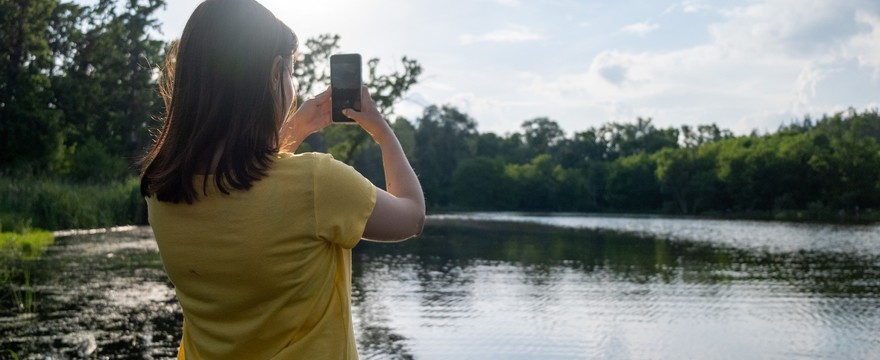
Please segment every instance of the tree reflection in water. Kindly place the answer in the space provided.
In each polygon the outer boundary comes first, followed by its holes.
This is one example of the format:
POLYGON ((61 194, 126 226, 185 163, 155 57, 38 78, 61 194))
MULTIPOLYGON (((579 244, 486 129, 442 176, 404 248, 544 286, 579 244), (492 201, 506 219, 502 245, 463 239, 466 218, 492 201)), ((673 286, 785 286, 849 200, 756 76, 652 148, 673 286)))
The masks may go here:
MULTIPOLYGON (((494 347, 499 341, 514 345, 523 334, 509 334, 509 339, 470 339, 465 324, 473 320, 488 331, 504 331, 505 324, 480 322, 479 318, 488 312, 517 314, 537 327, 551 327, 565 319, 568 304, 559 297, 578 294, 596 309, 579 309, 586 317, 614 316, 639 322, 673 321, 677 311, 687 317, 687 306, 697 306, 712 319, 696 319, 700 322, 724 321, 756 303, 769 312, 774 307, 796 306, 804 317, 826 317, 819 321, 842 322, 841 327, 855 327, 856 332, 863 332, 878 320, 853 320, 880 304, 880 260, 872 255, 804 251, 784 253, 739 249, 706 243, 668 240, 613 232, 552 227, 525 223, 436 219, 427 226, 423 237, 400 244, 361 243, 355 250, 354 286, 358 294, 354 303, 359 325, 361 351, 366 358, 379 355, 406 358, 427 354, 429 358, 440 358, 447 345, 430 328, 445 327, 449 333, 464 332, 457 339, 462 347, 494 347), (483 310, 480 297, 488 295, 499 300, 492 304, 493 310, 483 310), (775 292, 781 297, 805 298, 805 302, 790 304, 785 300, 772 300, 775 292), (499 286, 492 281, 507 281, 522 284, 515 287, 499 286), (669 298, 676 302, 686 292, 685 303, 669 304, 669 298), (701 299, 710 299, 708 304, 686 304, 701 299), (519 292, 514 294, 497 294, 498 290, 519 292), (580 288, 572 288, 572 277, 580 288), (831 301, 815 300, 830 297, 831 301)), ((620 337, 611 333, 605 341, 605 354, 614 357, 636 356, 620 337)), ((802 319, 785 319, 791 327, 802 319)))

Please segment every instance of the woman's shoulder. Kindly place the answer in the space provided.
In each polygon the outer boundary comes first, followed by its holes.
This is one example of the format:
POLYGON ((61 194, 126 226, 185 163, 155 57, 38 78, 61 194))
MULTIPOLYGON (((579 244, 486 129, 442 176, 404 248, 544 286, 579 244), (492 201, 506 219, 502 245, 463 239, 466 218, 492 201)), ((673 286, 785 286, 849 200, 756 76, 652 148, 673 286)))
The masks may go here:
POLYGON ((282 165, 296 165, 301 166, 307 164, 315 164, 333 159, 332 155, 323 153, 311 152, 306 153, 301 153, 297 154, 287 153, 280 153, 276 154, 275 159, 276 162, 282 165))
POLYGON ((294 169, 298 172, 306 171, 320 177, 327 176, 346 176, 349 174, 362 176, 358 171, 351 166, 334 158, 331 154, 325 153, 310 152, 297 154, 283 153, 278 154, 277 160, 277 169, 282 171, 294 169))
POLYGON ((276 155, 275 160, 274 170, 284 172, 288 171, 303 172, 322 172, 331 171, 341 167, 347 167, 347 165, 335 159, 331 154, 312 152, 293 154, 289 153, 280 153, 276 155))

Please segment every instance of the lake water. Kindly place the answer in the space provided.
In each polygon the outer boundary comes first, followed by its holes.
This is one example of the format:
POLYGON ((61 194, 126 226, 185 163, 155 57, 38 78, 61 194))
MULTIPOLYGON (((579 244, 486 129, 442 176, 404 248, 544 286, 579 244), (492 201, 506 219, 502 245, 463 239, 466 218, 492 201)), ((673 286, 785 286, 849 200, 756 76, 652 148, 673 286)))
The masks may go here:
MULTIPOLYGON (((880 226, 828 225, 641 217, 480 213, 431 216, 422 238, 398 244, 361 243, 356 247, 353 268, 353 312, 360 354, 365 359, 880 359, 880 226)), ((37 312, 31 315, 10 307, 10 297, 1 294, 0 349, 13 349, 25 358, 74 358, 79 357, 156 359, 174 357, 180 333, 181 315, 161 266, 149 228, 134 228, 123 232, 63 237, 32 267, 31 282, 36 286, 37 312)))

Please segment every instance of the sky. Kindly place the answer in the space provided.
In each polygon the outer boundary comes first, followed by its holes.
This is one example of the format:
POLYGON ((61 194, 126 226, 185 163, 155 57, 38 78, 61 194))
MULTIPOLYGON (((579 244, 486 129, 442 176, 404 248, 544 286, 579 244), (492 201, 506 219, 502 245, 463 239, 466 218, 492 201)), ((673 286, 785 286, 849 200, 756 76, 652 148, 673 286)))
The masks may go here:
MULTIPOLYGON (((475 118, 480 132, 508 133, 518 131, 523 121, 543 116, 557 122, 568 135, 610 122, 633 122, 637 117, 652 118, 656 127, 663 127, 714 123, 737 134, 773 132, 782 124, 808 116, 817 117, 853 108, 863 110, 880 107, 880 0, 619 0, 615 1, 561 0, 261 0, 263 4, 293 29, 302 40, 326 33, 340 34, 341 52, 360 52, 364 58, 381 58, 380 71, 401 70, 400 58, 406 56, 418 60, 424 71, 420 81, 396 108, 396 113, 415 121, 426 105, 453 105, 475 118)), ((163 25, 159 36, 168 40, 179 37, 188 17, 200 0, 172 0, 157 16, 163 25)))

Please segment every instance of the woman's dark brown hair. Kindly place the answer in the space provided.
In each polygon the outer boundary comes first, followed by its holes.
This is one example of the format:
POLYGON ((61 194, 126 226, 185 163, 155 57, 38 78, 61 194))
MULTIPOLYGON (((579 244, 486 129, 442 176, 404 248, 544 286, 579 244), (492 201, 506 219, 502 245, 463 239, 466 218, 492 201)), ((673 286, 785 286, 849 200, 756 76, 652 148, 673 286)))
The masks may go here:
MULTIPOLYGON (((278 55, 282 60, 282 76, 288 76, 297 41, 295 34, 266 8, 252 0, 208 0, 201 3, 188 20, 181 38, 168 52, 161 87, 166 109, 162 129, 149 153, 144 158, 141 176, 141 195, 148 196, 155 194, 160 201, 193 203, 199 197, 192 182, 196 174, 214 175, 213 182, 221 192, 228 193, 230 189, 248 189, 265 174, 279 148, 278 129, 286 109, 282 109, 284 85, 277 73, 273 75, 273 63, 278 55)), ((209 176, 205 176, 201 191, 206 192, 209 176)))

